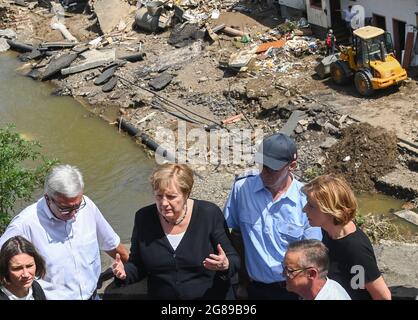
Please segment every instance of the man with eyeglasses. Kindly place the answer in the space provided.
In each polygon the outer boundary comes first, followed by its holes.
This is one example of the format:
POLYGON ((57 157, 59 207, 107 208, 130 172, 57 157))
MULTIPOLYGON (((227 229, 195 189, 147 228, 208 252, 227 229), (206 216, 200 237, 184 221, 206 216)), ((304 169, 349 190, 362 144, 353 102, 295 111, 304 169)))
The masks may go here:
POLYGON ((249 282, 245 278, 245 271, 240 271, 240 284, 237 291, 238 298, 246 297, 242 293, 247 288, 249 299, 276 299, 281 300, 298 299, 297 295, 287 291, 285 279, 282 274, 282 265, 285 253, 289 244, 295 241, 305 239, 322 239, 320 228, 310 226, 307 218, 302 209, 306 203, 306 197, 301 192, 302 184, 292 175, 297 166, 297 151, 296 146, 292 139, 283 133, 277 133, 267 137, 263 140, 255 157, 255 161, 261 166, 261 173, 253 172, 237 178, 235 181, 224 209, 224 214, 228 224, 232 230, 231 234, 234 245, 246 262, 240 265, 248 271, 249 282))
POLYGON ((68 165, 60 165, 54 167, 46 178, 44 188, 44 196, 35 203, 25 209, 13 219, 0 239, 0 246, 8 239, 19 234, 33 243, 45 260, 46 264, 46 274, 44 279, 39 280, 48 300, 81 300, 96 299, 96 287, 101 271, 100 249, 104 251, 114 259, 118 252, 122 260, 126 262, 129 254, 124 245, 120 243, 120 238, 114 231, 95 204, 87 196, 83 195, 84 185, 82 174, 76 167, 68 165))
POLYGON ((285 257, 283 265, 283 275, 286 279, 286 284, 287 290, 295 293, 305 300, 351 300, 350 296, 338 282, 327 278, 329 263, 328 250, 322 242, 317 240, 303 240, 289 244, 285 257))

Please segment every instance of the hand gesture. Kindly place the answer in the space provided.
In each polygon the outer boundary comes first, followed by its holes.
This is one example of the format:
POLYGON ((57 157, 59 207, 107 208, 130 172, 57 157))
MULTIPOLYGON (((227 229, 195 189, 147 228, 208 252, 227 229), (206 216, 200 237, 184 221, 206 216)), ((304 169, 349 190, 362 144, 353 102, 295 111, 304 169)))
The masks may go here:
POLYGON ((218 244, 217 247, 218 254, 211 254, 203 261, 203 265, 206 269, 218 271, 224 271, 229 269, 229 261, 227 257, 220 244, 218 244))
POLYGON ((119 253, 116 253, 116 257, 113 264, 112 265, 112 269, 113 273, 118 279, 125 280, 126 278, 126 274, 123 263, 121 260, 119 253))

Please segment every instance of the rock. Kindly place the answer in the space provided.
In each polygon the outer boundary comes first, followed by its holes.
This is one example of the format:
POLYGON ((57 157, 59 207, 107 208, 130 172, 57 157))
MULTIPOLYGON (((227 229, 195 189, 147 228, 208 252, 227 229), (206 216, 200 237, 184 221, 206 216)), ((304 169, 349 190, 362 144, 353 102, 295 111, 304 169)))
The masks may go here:
POLYGON ((397 216, 408 221, 409 222, 417 226, 418 226, 418 214, 412 211, 408 210, 400 210, 402 211, 395 212, 393 213, 397 216))
POLYGON ((38 80, 41 76, 41 72, 37 69, 33 69, 26 75, 29 77, 35 80, 38 80))
POLYGON ((376 182, 376 188, 381 191, 395 196, 399 198, 408 199, 413 199, 418 197, 418 172, 411 171, 405 168, 398 166, 395 170, 378 179, 376 182))
POLYGON ((320 148, 324 149, 328 149, 332 147, 334 144, 338 142, 338 140, 332 137, 327 137, 325 141, 320 145, 320 148))
POLYGON ((304 132, 304 129, 302 125, 298 124, 297 123, 296 129, 295 127, 294 131, 296 134, 300 134, 304 132))
POLYGON ((173 76, 167 72, 163 72, 161 75, 153 79, 148 83, 150 87, 157 91, 164 89, 172 80, 173 78, 173 76))
POLYGON ((201 32, 198 24, 196 23, 194 23, 189 24, 178 24, 173 28, 170 36, 167 42, 168 43, 172 45, 176 45, 181 43, 184 44, 189 44, 193 41, 198 39, 202 39, 202 32, 201 32))
POLYGON ((0 37, 6 37, 4 38, 12 39, 16 38, 16 33, 11 29, 1 29, 0 32, 0 37))
POLYGON ((231 97, 237 100, 240 100, 245 98, 246 96, 246 88, 244 83, 240 82, 236 82, 231 85, 230 89, 227 89, 223 91, 223 94, 226 98, 230 94, 231 97))
POLYGON ((318 126, 323 127, 324 127, 327 122, 326 118, 324 117, 317 117, 315 120, 315 122, 318 126))
POLYGON ((113 76, 107 83, 102 86, 102 91, 105 92, 109 92, 113 90, 117 83, 118 79, 116 76, 113 76))
POLYGON ((107 82, 114 74, 118 66, 115 66, 107 69, 95 79, 94 84, 97 85, 101 85, 107 82))
POLYGON ((326 123, 325 123, 324 127, 327 132, 333 135, 336 135, 340 133, 340 130, 335 126, 328 122, 326 123))
POLYGON ((2 38, 0 38, 0 52, 4 52, 10 49, 10 45, 8 44, 6 39, 2 38))
POLYGON ((252 99, 257 99, 260 97, 268 97, 272 95, 276 90, 272 85, 270 79, 252 79, 247 83, 246 88, 246 94, 247 98, 252 99))
POLYGON ((374 248, 379 267, 388 286, 399 285, 403 285, 412 286, 418 288, 418 270, 414 262, 418 261, 418 244, 414 244, 395 242, 393 241, 381 240, 379 244, 374 246, 374 248))
POLYGON ((120 0, 97 0, 93 5, 95 13, 98 19, 99 24, 103 34, 106 34, 113 30, 120 22, 127 18, 131 10, 131 6, 127 2, 120 0))

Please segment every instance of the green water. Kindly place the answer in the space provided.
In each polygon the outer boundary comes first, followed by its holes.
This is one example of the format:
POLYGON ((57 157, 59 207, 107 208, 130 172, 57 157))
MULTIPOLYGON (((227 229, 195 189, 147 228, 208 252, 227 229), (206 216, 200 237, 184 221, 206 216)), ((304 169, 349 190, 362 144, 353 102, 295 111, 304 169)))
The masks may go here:
POLYGON ((356 195, 358 202, 359 208, 358 212, 362 215, 372 214, 377 215, 383 215, 392 219, 399 229, 402 234, 406 235, 410 235, 418 233, 418 227, 409 222, 394 215, 393 212, 402 210, 402 205, 405 204, 405 200, 400 200, 386 195, 380 194, 376 194, 365 193, 356 195))
MULTIPOLYGON (((93 199, 109 222, 120 236, 123 242, 129 242, 133 225, 134 213, 141 207, 152 202, 152 196, 148 181, 148 177, 154 165, 153 159, 148 159, 140 147, 131 139, 123 134, 118 133, 116 129, 92 114, 72 98, 52 96, 53 87, 46 83, 41 83, 18 74, 17 68, 22 65, 13 54, 0 54, 0 126, 10 123, 16 123, 16 130, 28 139, 38 140, 43 146, 42 150, 48 157, 57 158, 62 162, 78 166, 84 174, 85 182, 85 194, 93 199)), ((15 208, 17 212, 22 208, 15 208)))

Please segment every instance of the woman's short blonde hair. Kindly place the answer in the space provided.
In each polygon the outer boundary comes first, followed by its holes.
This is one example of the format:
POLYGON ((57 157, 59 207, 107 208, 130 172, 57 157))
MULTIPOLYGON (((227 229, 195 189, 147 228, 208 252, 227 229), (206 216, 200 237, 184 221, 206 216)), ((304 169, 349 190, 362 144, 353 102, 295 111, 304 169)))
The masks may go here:
POLYGON ((333 217, 335 225, 344 225, 354 219, 357 209, 357 202, 352 190, 344 178, 332 174, 320 176, 314 179, 303 187, 303 191, 307 196, 309 201, 314 201, 322 212, 333 217))
POLYGON ((167 163, 157 167, 151 175, 150 180, 154 191, 155 190, 165 190, 170 187, 172 183, 176 184, 184 195, 189 196, 191 192, 194 183, 193 172, 187 165, 181 164, 175 164, 167 163))

